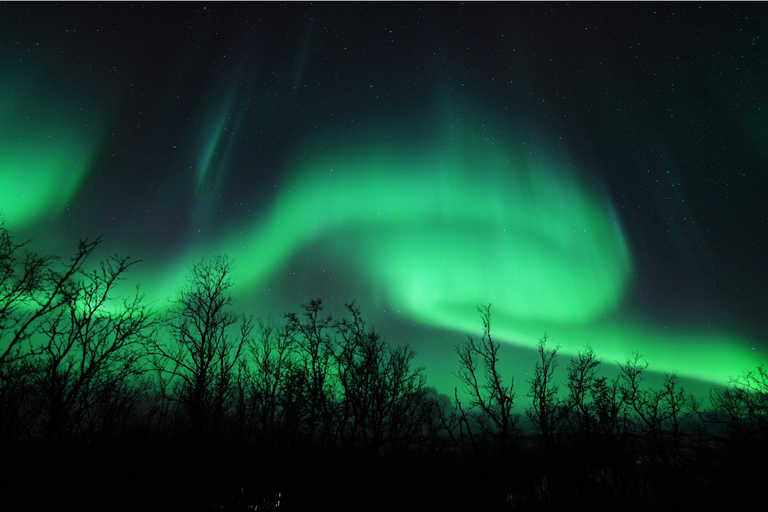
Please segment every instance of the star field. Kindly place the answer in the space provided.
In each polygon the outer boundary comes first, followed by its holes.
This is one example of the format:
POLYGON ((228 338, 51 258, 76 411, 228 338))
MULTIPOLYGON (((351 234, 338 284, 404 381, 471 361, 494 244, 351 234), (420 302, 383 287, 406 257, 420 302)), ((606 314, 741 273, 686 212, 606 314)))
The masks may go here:
POLYGON ((274 3, 37 4, 11 3, 0 6, 0 206, 7 227, 41 252, 68 255, 81 237, 105 235, 104 251, 144 260, 131 275, 161 311, 194 260, 223 252, 237 260, 236 305, 249 315, 275 318, 319 296, 333 313, 353 300, 390 342, 412 344, 433 385, 447 392, 454 387, 455 344, 481 328, 476 306, 492 303, 497 337, 508 345, 508 365, 527 368, 537 339, 545 333, 570 356, 589 343, 606 363, 625 360, 635 349, 645 354, 653 370, 716 385, 766 360, 768 327, 765 261, 768 245, 766 187, 768 176, 768 58, 765 4, 365 3, 336 4, 274 3))

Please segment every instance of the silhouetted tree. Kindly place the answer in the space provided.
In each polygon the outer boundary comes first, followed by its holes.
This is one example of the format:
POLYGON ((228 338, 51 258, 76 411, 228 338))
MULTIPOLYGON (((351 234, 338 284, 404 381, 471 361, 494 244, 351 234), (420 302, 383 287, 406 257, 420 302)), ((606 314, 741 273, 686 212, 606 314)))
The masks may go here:
POLYGON ((385 445, 405 447, 419 434, 422 426, 426 391, 423 368, 411 368, 415 353, 407 346, 391 347, 372 329, 367 329, 358 307, 346 304, 350 317, 336 323, 338 349, 336 355, 337 374, 341 387, 339 423, 340 436, 349 444, 362 446, 375 455, 385 445))
POLYGON ((16 358, 0 365, 0 443, 12 445, 30 434, 39 416, 39 410, 36 405, 37 391, 32 378, 34 371, 33 361, 28 358, 16 358))
POLYGON ((243 428, 247 429, 249 435, 253 434, 263 443, 270 443, 279 430, 284 427, 285 420, 282 397, 292 362, 293 339, 287 327, 277 327, 271 322, 259 320, 258 325, 258 335, 248 344, 246 356, 241 359, 238 375, 237 420, 243 428))
POLYGON ((302 306, 304 310, 302 317, 294 313, 285 314, 287 334, 296 350, 287 377, 284 401, 292 428, 308 446, 327 446, 333 443, 336 396, 336 382, 334 382, 334 344, 332 336, 334 322, 330 315, 322 316, 322 300, 316 299, 302 306))
POLYGON ((32 379, 40 373, 40 357, 47 346, 48 339, 41 330, 44 324, 68 306, 77 292, 74 280, 91 254, 100 243, 100 239, 93 241, 84 240, 80 241, 77 251, 66 263, 56 256, 36 254, 28 249, 29 240, 18 244, 0 218, 0 439, 17 440, 30 434, 35 426, 41 424, 40 396, 38 382, 32 379))
POLYGON ((623 402, 635 413, 635 419, 637 427, 641 433, 648 434, 658 447, 662 441, 662 433, 666 432, 672 434, 675 441, 675 447, 680 448, 677 442, 681 429, 681 421, 692 412, 691 396, 677 384, 677 375, 665 373, 662 387, 658 389, 648 389, 642 385, 645 380, 645 374, 649 364, 636 351, 626 363, 620 365, 621 375, 621 383, 620 388, 623 402))
POLYGON ((52 440, 66 431, 88 429, 92 431, 103 428, 106 421, 116 427, 127 411, 138 398, 134 388, 143 369, 140 360, 145 352, 145 346, 151 336, 155 321, 137 288, 133 296, 114 302, 115 289, 126 273, 136 262, 115 256, 100 264, 98 269, 73 276, 65 306, 50 314, 40 328, 40 337, 45 339, 38 354, 34 356, 35 371, 33 379, 39 392, 45 439, 52 440))
POLYGON ((632 414, 630 418, 639 441, 636 447, 638 459, 642 463, 633 474, 638 499, 643 500, 663 499, 667 502, 674 503, 684 499, 680 483, 681 473, 678 468, 687 463, 683 449, 683 420, 692 415, 696 407, 692 396, 679 386, 675 374, 664 374, 662 387, 657 389, 649 388, 643 385, 648 364, 637 351, 626 363, 620 365, 620 389, 623 402, 632 414))
POLYGON ((579 435, 580 440, 589 441, 596 435, 608 436, 619 433, 621 426, 621 416, 623 405, 619 392, 618 378, 609 382, 606 377, 598 375, 601 362, 596 356, 589 344, 571 360, 567 369, 567 385, 569 392, 567 399, 568 418, 572 431, 579 435))
POLYGON ((513 378, 503 379, 499 344, 492 339, 490 306, 478 308, 483 325, 482 338, 469 337, 456 347, 461 385, 450 398, 426 387, 426 378, 409 345, 390 345, 366 324, 358 307, 348 303, 341 321, 324 314, 320 299, 303 305, 300 314, 287 314, 280 325, 261 320, 254 334, 251 320, 232 313, 232 262, 224 256, 195 262, 162 321, 156 321, 139 292, 118 286, 136 262, 114 256, 86 271, 87 260, 101 241, 83 241, 69 262, 32 253, 0 224, 0 443, 10 464, 0 464, 5 509, 45 509, 77 498, 84 480, 91 486, 90 506, 110 500, 118 508, 190 509, 215 503, 229 507, 275 507, 278 497, 293 510, 426 509, 508 509, 546 509, 586 503, 600 509, 651 508, 741 508, 759 503, 768 443, 768 369, 763 365, 710 392, 711 411, 684 390, 674 373, 652 386, 647 362, 636 352, 619 369, 617 379, 600 376, 601 363, 588 345, 567 364, 566 391, 556 381, 558 347, 548 348, 546 335, 536 345, 538 357, 529 384, 530 407, 526 411, 539 443, 520 438, 513 378), (712 429, 689 430, 692 410, 712 429), (461 474, 461 486, 440 486, 461 474), (154 335, 162 327, 167 337, 154 335))
POLYGON ((546 335, 537 342, 538 359, 536 361, 528 395, 532 399, 531 406, 525 411, 540 439, 546 453, 553 448, 556 437, 561 431, 567 416, 566 404, 558 397, 559 387, 555 380, 554 373, 557 367, 557 353, 560 347, 558 346, 552 349, 546 349, 547 337, 546 335))
POLYGON ((500 371, 499 354, 500 344, 492 340, 490 306, 478 307, 483 325, 483 334, 479 342, 470 335, 464 343, 456 345, 455 349, 460 361, 460 366, 457 375, 463 386, 463 390, 469 401, 467 410, 463 407, 456 391, 455 397, 465 434, 475 445, 475 428, 493 442, 502 454, 506 454, 518 432, 518 417, 513 411, 516 397, 513 378, 506 384, 500 371))
POLYGON ((587 345, 584 350, 578 353, 576 357, 571 359, 567 369, 567 386, 569 390, 568 400, 571 411, 570 421, 577 432, 582 433, 587 437, 592 433, 597 422, 594 393, 598 379, 597 374, 598 368, 601 363, 596 357, 591 347, 587 345))
POLYGON ((718 486, 713 489, 720 490, 722 503, 739 508, 754 507, 761 502, 763 496, 755 496, 754 489, 761 489, 768 477, 765 461, 768 454, 768 370, 763 364, 756 369, 731 379, 727 388, 715 388, 710 391, 711 410, 706 411, 698 410, 699 416, 708 426, 715 426, 715 435, 710 437, 708 443, 700 447, 699 453, 701 462, 711 461, 704 474, 718 474, 718 486))
POLYGON ((763 364, 756 369, 731 380, 727 388, 713 389, 710 394, 711 404, 715 411, 726 415, 725 423, 730 427, 732 434, 754 437, 756 433, 768 438, 768 370, 763 364))
POLYGON ((72 279, 81 269, 86 260, 100 243, 101 239, 90 241, 86 239, 80 241, 76 254, 65 264, 58 256, 40 255, 25 249, 29 241, 18 244, 0 220, 0 370, 5 365, 17 359, 31 356, 39 352, 41 348, 33 343, 33 338, 42 323, 48 315, 66 306, 74 293, 72 279))
POLYGON ((151 353, 162 378, 172 378, 173 394, 188 418, 194 439, 200 440, 204 435, 216 433, 228 408, 236 366, 250 337, 253 322, 244 316, 240 318, 231 310, 234 300, 231 295, 233 262, 224 256, 217 256, 212 261, 202 260, 192 265, 185 286, 179 289, 163 322, 171 340, 155 341, 151 353), (237 324, 239 328, 233 333, 230 329, 237 324))

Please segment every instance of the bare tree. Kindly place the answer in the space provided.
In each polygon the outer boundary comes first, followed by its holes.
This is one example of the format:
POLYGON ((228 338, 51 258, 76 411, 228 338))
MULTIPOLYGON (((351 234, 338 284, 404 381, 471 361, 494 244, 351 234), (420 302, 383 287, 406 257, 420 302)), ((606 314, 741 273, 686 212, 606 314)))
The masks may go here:
POLYGON ((679 386, 676 374, 665 373, 661 389, 646 388, 643 384, 648 365, 641 354, 635 352, 627 362, 620 365, 621 375, 620 389, 623 402, 634 414, 635 424, 639 432, 649 436, 658 454, 667 465, 673 457, 680 457, 681 451, 682 421, 693 413, 697 406, 695 399, 679 386), (669 440, 671 440, 671 452, 669 440))
POLYGON ((709 415, 700 414, 701 417, 706 417, 706 421, 712 423, 725 423, 734 434, 751 438, 756 434, 766 435, 768 431, 768 370, 765 365, 760 365, 757 370, 751 371, 731 380, 728 387, 724 389, 713 389, 710 393, 710 399, 713 410, 709 415))
POLYGON ((312 445, 328 445, 333 442, 336 396, 337 388, 333 370, 334 344, 332 336, 334 321, 330 315, 322 316, 322 300, 314 299, 308 304, 303 305, 304 312, 301 318, 293 312, 285 315, 287 332, 295 349, 295 356, 289 372, 284 398, 292 426, 305 443, 312 445))
POLYGON ((567 369, 567 384, 569 391, 567 406, 571 427, 573 431, 587 438, 595 434, 611 435, 620 431, 620 419, 623 406, 619 393, 618 379, 608 381, 606 377, 598 375, 601 362, 596 356, 592 348, 588 345, 573 358, 572 358, 567 369))
POLYGON ((528 395, 532 400, 532 405, 525 411, 534 428, 542 440, 545 451, 549 451, 553 446, 557 435, 561 430, 567 415, 565 404, 558 395, 559 389, 554 377, 554 373, 557 367, 557 353, 560 347, 558 346, 552 349, 546 349, 547 338, 545 334, 537 343, 537 349, 539 357, 535 365, 533 377, 530 381, 530 389, 528 395))
POLYGON ((133 296, 116 302, 113 296, 118 283, 137 261, 115 256, 100 264, 98 269, 88 272, 80 272, 80 278, 72 282, 65 306, 49 316, 39 330, 46 340, 39 353, 34 356, 35 366, 34 380, 40 393, 45 439, 53 440, 66 431, 103 428, 105 421, 115 424, 114 415, 132 405, 138 398, 135 387, 143 369, 140 361, 146 344, 151 337, 155 321, 137 288, 133 296))
POLYGON ((284 426, 285 418, 282 397, 292 362, 293 338, 287 326, 279 327, 270 322, 258 320, 258 334, 248 346, 246 357, 241 358, 238 375, 237 418, 241 427, 247 430, 247 435, 255 434, 264 443, 269 443, 275 434, 284 426))
POLYGON ((402 448, 420 432, 426 388, 426 380, 421 367, 413 369, 411 365, 415 354, 408 346, 391 347, 372 329, 367 329, 359 308, 351 304, 346 304, 350 317, 336 323, 338 350, 336 356, 337 374, 341 389, 339 421, 339 431, 342 439, 353 445, 361 445, 374 455, 385 445, 402 448))
POLYGON ((112 257, 90 272, 82 270, 87 260, 102 240, 82 240, 75 255, 66 263, 56 256, 42 256, 26 249, 29 242, 16 243, 4 225, 0 224, 0 416, 7 419, 2 422, 2 431, 17 438, 33 431, 42 432, 49 441, 71 429, 103 429, 105 417, 116 414, 118 401, 137 397, 130 377, 138 374, 138 347, 151 329, 153 321, 137 290, 135 297, 115 303, 115 287, 134 262, 127 258, 112 257))
POLYGON ((733 385, 747 392, 748 399, 746 400, 748 413, 753 418, 763 427, 768 425, 768 369, 765 365, 761 365, 754 371, 750 371, 740 378, 733 381, 733 385))
POLYGON ((233 262, 224 256, 217 256, 211 261, 201 260, 193 264, 185 286, 180 288, 164 320, 165 327, 170 336, 170 340, 156 341, 151 351, 162 378, 172 378, 174 396, 188 416, 194 439, 198 439, 207 433, 214 433, 218 430, 229 403, 236 366, 250 337, 253 322, 244 316, 239 318, 230 309, 234 302, 230 292, 233 281, 231 274, 234 268, 233 262), (233 334, 230 329, 237 324, 238 328, 233 334))
POLYGON ((101 239, 90 241, 86 239, 80 241, 76 254, 66 264, 57 256, 43 256, 25 249, 29 242, 17 243, 0 220, 0 370, 13 361, 39 352, 39 346, 33 345, 32 340, 42 322, 50 314, 66 306, 74 293, 72 279, 81 269, 86 260, 100 243, 101 239))
POLYGON ((29 435, 39 416, 39 410, 35 403, 37 393, 32 377, 34 373, 34 367, 32 358, 17 358, 0 364, 0 443, 11 446, 19 440, 29 435))
POLYGON ((518 416, 512 412, 515 403, 514 378, 510 379, 509 384, 505 383, 500 370, 499 354, 500 344, 492 340, 490 305, 478 308, 483 324, 483 334, 479 342, 470 335, 464 343, 454 347, 460 360, 460 366, 457 376, 462 383, 464 392, 469 397, 468 410, 463 407, 456 391, 455 399, 465 433, 474 445, 474 422, 482 434, 495 442, 502 453, 506 453, 519 430, 517 426, 518 416))

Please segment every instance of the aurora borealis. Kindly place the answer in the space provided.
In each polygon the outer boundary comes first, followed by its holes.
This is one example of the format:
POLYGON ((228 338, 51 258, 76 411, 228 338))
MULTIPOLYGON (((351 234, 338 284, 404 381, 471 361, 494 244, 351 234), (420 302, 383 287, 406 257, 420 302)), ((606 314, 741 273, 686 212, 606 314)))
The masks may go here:
POLYGON ((606 363, 624 360, 636 349, 645 355, 653 370, 718 385, 768 359, 766 185, 768 181, 768 58, 765 4, 271 4, 5 4, 0 11, 0 205, 7 227, 21 238, 32 236, 34 250, 68 256, 80 237, 105 235, 104 251, 144 260, 131 273, 158 310, 163 308, 194 260, 222 252, 237 260, 237 305, 250 315, 275 318, 319 296, 332 314, 353 300, 390 343, 411 343, 432 384, 447 393, 454 387, 455 343, 481 329, 477 305, 493 304, 495 338, 505 342, 510 371, 523 381, 537 339, 545 333, 570 356, 589 343, 606 363))

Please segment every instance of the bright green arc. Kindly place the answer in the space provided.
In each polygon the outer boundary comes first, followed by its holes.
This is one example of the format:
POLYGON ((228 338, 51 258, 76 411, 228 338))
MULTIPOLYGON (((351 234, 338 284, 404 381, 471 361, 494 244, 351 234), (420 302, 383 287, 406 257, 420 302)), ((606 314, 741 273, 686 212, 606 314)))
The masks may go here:
MULTIPOLYGON (((580 181, 566 163, 542 160, 470 137, 463 143, 426 151, 414 145, 398 153, 383 145, 310 155, 282 187, 270 214, 228 234, 215 245, 217 250, 237 259, 235 292, 242 298, 258 296, 264 284, 301 263, 291 259, 310 246, 313 267, 328 261, 365 281, 371 296, 356 298, 397 310, 418 323, 465 333, 479 333, 478 305, 493 303, 495 339, 530 349, 546 331, 566 356, 575 354, 589 343, 606 363, 623 362, 637 349, 645 355, 654 372, 676 372, 682 376, 720 384, 759 363, 760 354, 741 348, 751 344, 726 334, 685 329, 678 332, 657 329, 646 321, 626 317, 620 307, 632 275, 632 262, 623 232, 610 205, 580 181)), ((195 247, 155 284, 167 292, 181 283, 191 261, 201 254, 195 247)))
POLYGON ((78 104, 66 94, 54 94, 36 89, 33 81, 15 80, 4 81, 0 79, 0 214, 14 228, 54 215, 61 211, 79 190, 85 180, 103 134, 103 123, 93 123, 97 116, 89 112, 95 106, 78 104))
POLYGON ((470 315, 477 304, 497 300, 509 305, 519 317, 547 319, 562 322, 585 322, 619 304, 632 265, 621 230, 598 198, 592 196, 566 171, 540 166, 492 147, 476 148, 481 165, 473 169, 457 159, 442 159, 435 155, 389 155, 373 150, 346 160, 316 157, 288 184, 266 225, 248 237, 234 236, 226 244, 226 253, 237 257, 241 274, 249 277, 241 284, 260 282, 302 245, 321 237, 330 256, 353 262, 368 278, 383 287, 388 301, 412 311, 420 319, 426 311, 456 305, 467 306, 470 315))

